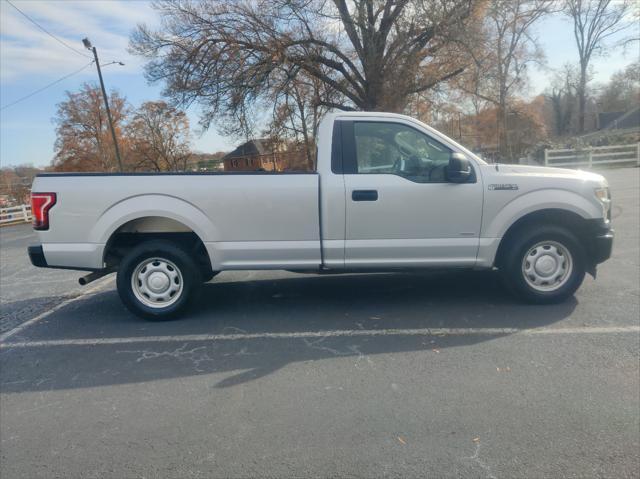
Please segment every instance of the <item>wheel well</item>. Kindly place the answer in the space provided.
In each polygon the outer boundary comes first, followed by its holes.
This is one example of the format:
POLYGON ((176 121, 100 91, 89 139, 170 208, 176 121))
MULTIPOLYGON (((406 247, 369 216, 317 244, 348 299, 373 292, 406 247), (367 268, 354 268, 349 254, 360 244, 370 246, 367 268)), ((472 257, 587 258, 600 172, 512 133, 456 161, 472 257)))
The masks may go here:
POLYGON ((557 225, 568 228, 583 244, 586 249, 590 246, 586 242, 586 233, 589 227, 588 221, 577 214, 567 210, 557 209, 546 209, 536 211, 528 214, 520 218, 510 226, 501 239, 496 255, 495 265, 499 268, 508 246, 512 239, 524 228, 535 224, 542 225, 557 225))
POLYGON ((193 256, 197 263, 201 268, 204 275, 212 274, 212 268, 209 255, 201 239, 195 232, 185 225, 175 220, 161 217, 144 217, 132 220, 120 226, 110 237, 106 245, 103 259, 107 268, 117 269, 121 260, 129 250, 145 241, 162 239, 171 241, 178 245, 193 256))

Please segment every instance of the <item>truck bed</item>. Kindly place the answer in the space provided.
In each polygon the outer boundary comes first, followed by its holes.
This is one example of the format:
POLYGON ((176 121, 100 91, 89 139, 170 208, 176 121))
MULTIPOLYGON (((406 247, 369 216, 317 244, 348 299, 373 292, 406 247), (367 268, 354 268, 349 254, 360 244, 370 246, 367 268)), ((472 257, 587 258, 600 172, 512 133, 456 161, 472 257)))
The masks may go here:
POLYGON ((314 173, 201 173, 149 174, 56 173, 39 175, 34 182, 33 191, 57 193, 57 203, 50 211, 50 229, 40 234, 48 264, 72 267, 101 268, 101 253, 112 234, 130 221, 143 217, 168 217, 199 236, 210 254, 214 268, 225 269, 242 268, 246 262, 257 262, 267 268, 317 267, 320 263, 320 244, 318 211, 319 189, 318 175, 314 173), (296 258, 293 264, 289 258, 296 258))

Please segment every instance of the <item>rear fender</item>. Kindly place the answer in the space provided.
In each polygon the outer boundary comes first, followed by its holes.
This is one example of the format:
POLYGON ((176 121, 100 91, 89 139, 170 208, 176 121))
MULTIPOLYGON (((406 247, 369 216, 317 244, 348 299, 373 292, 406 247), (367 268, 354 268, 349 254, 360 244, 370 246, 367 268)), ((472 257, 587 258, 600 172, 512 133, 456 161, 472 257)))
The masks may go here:
POLYGON ((140 195, 131 197, 119 202, 108 209, 101 215, 92 229, 89 236, 89 241, 93 243, 100 243, 105 244, 116 230, 129 221, 145 217, 155 217, 168 218, 184 225, 189 228, 204 242, 219 241, 219 232, 207 216, 199 209, 192 204, 178 198, 166 195, 140 195))

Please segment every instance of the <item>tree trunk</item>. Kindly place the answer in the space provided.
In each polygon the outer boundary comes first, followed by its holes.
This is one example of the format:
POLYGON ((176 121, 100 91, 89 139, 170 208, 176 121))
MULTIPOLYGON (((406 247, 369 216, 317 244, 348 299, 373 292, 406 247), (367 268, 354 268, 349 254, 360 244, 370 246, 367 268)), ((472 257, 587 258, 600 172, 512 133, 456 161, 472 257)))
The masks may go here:
POLYGON ((497 130, 498 150, 501 160, 503 161, 507 160, 508 152, 508 143, 507 126, 508 110, 506 102, 503 100, 498 104, 497 115, 497 130))
POLYGON ((585 121, 586 99, 586 83, 587 71, 586 66, 581 65, 579 85, 577 90, 578 98, 578 133, 584 133, 585 129, 585 121))
POLYGON ((307 166, 310 172, 315 170, 313 162, 312 144, 311 140, 309 136, 308 128, 306 123, 307 119, 302 111, 302 131, 305 151, 307 162, 307 166))

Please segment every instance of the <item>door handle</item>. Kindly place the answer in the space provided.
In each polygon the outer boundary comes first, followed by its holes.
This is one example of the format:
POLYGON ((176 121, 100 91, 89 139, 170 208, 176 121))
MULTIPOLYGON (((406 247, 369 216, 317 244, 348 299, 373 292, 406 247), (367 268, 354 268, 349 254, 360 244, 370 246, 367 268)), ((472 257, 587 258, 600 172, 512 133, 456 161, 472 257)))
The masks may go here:
POLYGON ((352 190, 352 201, 377 201, 378 197, 378 193, 377 190, 352 190))

